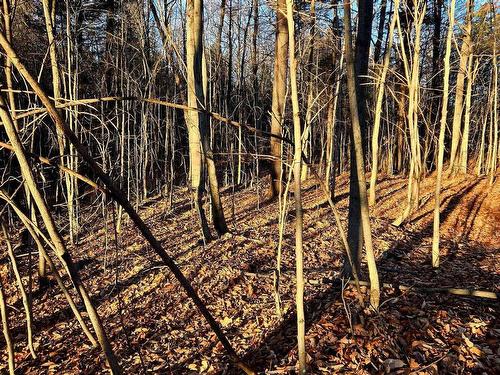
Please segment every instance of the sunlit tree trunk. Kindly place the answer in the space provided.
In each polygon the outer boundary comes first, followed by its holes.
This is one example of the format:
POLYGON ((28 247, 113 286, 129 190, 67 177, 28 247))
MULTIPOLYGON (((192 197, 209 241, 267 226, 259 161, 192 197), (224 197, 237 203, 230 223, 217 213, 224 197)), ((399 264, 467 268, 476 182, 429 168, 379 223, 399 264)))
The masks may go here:
POLYGON ((35 360, 37 358, 34 347, 33 340, 33 324, 32 303, 31 299, 26 290, 22 281, 21 275, 19 271, 16 258, 10 240, 9 236, 9 232, 3 220, 0 220, 0 224, 6 244, 8 255, 9 256, 13 272, 15 276, 19 291, 22 297, 23 306, 25 311, 27 328, 28 344, 29 349, 32 356, 35 360))
POLYGON ((301 193, 301 174, 302 152, 302 133, 300 121, 300 111, 298 98, 297 79, 297 62, 295 56, 295 43, 293 9, 293 0, 286 0, 286 15, 289 33, 288 37, 289 43, 290 77, 291 96, 293 116, 294 152, 293 166, 294 182, 294 192, 296 212, 295 222, 296 224, 295 236, 296 276, 296 299, 297 321, 298 361, 299 368, 298 373, 302 375, 306 373, 305 325, 304 304, 304 286, 303 263, 303 217, 301 193))
POLYGON ((464 131, 463 129, 462 141, 460 145, 460 158, 459 169, 460 173, 465 174, 467 173, 468 161, 469 142, 470 124, 470 116, 472 96, 472 87, 474 82, 475 74, 475 70, 473 66, 474 59, 474 55, 472 53, 469 55, 469 59, 467 71, 467 87, 465 97, 464 131))
POLYGON ((394 0, 394 11, 388 33, 388 41, 384 56, 382 72, 380 78, 376 100, 375 109, 375 114, 372 138, 372 164, 370 180, 369 197, 369 204, 374 206, 376 198, 376 184, 378 171, 379 153, 379 141, 380 125, 382 114, 382 107, 385 88, 386 79, 389 67, 392 46, 393 34, 399 7, 399 0, 394 0))
POLYGON ((469 57, 472 51, 472 24, 473 0, 466 0, 466 17, 463 40, 460 52, 460 61, 459 70, 457 76, 456 90, 452 130, 452 135, 450 157, 450 162, 448 172, 455 174, 458 169, 459 161, 457 157, 459 150, 459 144, 461 137, 461 127, 463 114, 464 94, 465 79, 469 57))
MULTIPOLYGON (((370 302, 374 309, 378 309, 380 298, 380 292, 378 274, 373 250, 369 212, 364 169, 363 152, 362 135, 360 125, 358 103, 356 92, 356 77, 352 47, 351 14, 351 8, 350 3, 346 0, 344 3, 344 28, 346 68, 349 100, 349 107, 351 120, 352 144, 353 151, 355 157, 351 162, 356 166, 361 216, 361 220, 357 225, 362 227, 362 232, 365 244, 366 256, 370 281, 370 302)), ((353 248, 350 248, 353 263, 355 263, 353 248)))
POLYGON ((3 287, 2 281, 0 279, 0 313, 2 324, 2 329, 3 331, 8 359, 8 367, 9 375, 15 375, 15 356, 14 349, 10 332, 9 321, 9 316, 6 303, 3 287))
POLYGON ((492 107, 490 117, 490 133, 489 156, 490 163, 488 163, 488 167, 490 175, 489 180, 490 185, 493 185, 495 178, 499 154, 498 145, 499 147, 498 134, 499 130, 498 119, 498 73, 497 50, 497 40, 496 19, 497 15, 495 9, 495 4, 491 1, 492 18, 493 44, 492 64, 493 68, 492 103, 492 107), (493 136, 491 136, 491 132, 493 132, 493 136))
MULTIPOLYGON (((275 49, 274 72, 272 94, 271 117, 271 133, 281 137, 281 132, 286 96, 287 63, 288 45, 288 27, 285 14, 286 10, 286 0, 277 0, 276 19, 276 36, 275 49)), ((271 190, 272 196, 280 195, 282 191, 282 164, 281 159, 282 147, 281 140, 272 136, 270 139, 271 171, 271 190)))
POLYGON ((415 21, 415 37, 413 45, 413 54, 411 58, 407 55, 404 43, 404 35, 401 29, 399 18, 397 20, 400 38, 402 59, 403 61, 406 79, 408 83, 408 108, 407 119, 410 147, 410 164, 408 180, 408 189, 406 207, 399 217, 393 221, 393 225, 398 226, 408 218, 415 208, 419 206, 420 190, 420 185, 422 174, 422 163, 420 139, 418 126, 420 95, 420 47, 421 29, 425 14, 426 4, 417 2, 413 9, 413 18, 415 21))
MULTIPOLYGON (((194 198, 205 240, 210 240, 210 233, 202 205, 203 173, 203 160, 206 165, 211 198, 214 225, 218 233, 222 234, 228 231, 221 203, 214 159, 209 140, 207 117, 203 111, 185 111, 188 129, 191 163, 191 186, 194 194, 194 198)), ((202 35, 203 25, 203 4, 201 0, 193 0, 187 2, 187 25, 186 29, 187 41, 186 45, 187 53, 187 74, 188 106, 195 108, 205 109, 205 97, 203 87, 202 61, 203 57, 202 35)))
POLYGON ((437 167, 435 191, 435 203, 433 221, 432 263, 432 267, 439 267, 440 257, 439 258, 440 224, 441 187, 444 155, 444 141, 446 128, 447 112, 449 92, 450 59, 454 22, 455 0, 451 0, 449 7, 449 24, 446 41, 446 50, 444 60, 443 94, 439 135, 438 146, 437 167))
MULTIPOLYGON (((307 87, 307 99, 305 119, 303 141, 303 152, 306 157, 309 158, 311 149, 311 142, 312 124, 314 97, 313 64, 315 41, 315 27, 316 23, 315 0, 311 0, 310 9, 309 37, 307 51, 306 75, 307 87)), ((307 178, 308 172, 308 168, 306 164, 302 164, 302 168, 301 177, 304 182, 307 178)))
MULTIPOLYGON (((56 103, 61 99, 62 85, 60 75, 58 58, 57 54, 56 41, 54 35, 56 4, 56 0, 42 0, 45 21, 47 37, 49 44, 49 50, 52 78, 52 83, 54 99, 56 103)), ((65 188, 67 195, 66 199, 68 208, 69 228, 70 241, 74 243, 74 237, 76 229, 74 226, 76 221, 74 207, 74 198, 72 182, 69 175, 61 175, 65 183, 65 188)), ((64 137, 56 128, 56 133, 57 137, 60 157, 64 165, 68 165, 68 159, 66 155, 66 145, 64 137)))

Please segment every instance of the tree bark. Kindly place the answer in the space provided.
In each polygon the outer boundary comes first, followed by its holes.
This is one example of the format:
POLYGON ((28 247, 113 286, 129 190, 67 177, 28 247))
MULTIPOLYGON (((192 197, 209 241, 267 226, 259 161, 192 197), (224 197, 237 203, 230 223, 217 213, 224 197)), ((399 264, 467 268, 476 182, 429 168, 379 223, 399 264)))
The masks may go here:
POLYGON ((459 147, 459 143, 461 138, 461 128, 463 113, 465 79, 469 56, 472 50, 472 22, 473 0, 466 0, 466 23, 464 29, 464 34, 460 54, 460 61, 459 70, 457 76, 456 90, 454 110, 452 130, 452 139, 450 155, 450 162, 448 172, 454 174, 458 171, 459 160, 457 159, 459 147))
POLYGON ((293 9, 293 0, 286 0, 286 14, 289 33, 288 37, 289 43, 290 77, 291 96, 293 115, 294 151, 293 169, 294 179, 294 191, 296 214, 295 222, 296 226, 295 231, 295 249, 296 271, 296 299, 297 321, 298 361, 298 373, 302 375, 306 373, 305 325, 304 304, 304 286, 303 263, 303 217, 301 191, 302 138, 302 133, 300 121, 300 111, 298 98, 297 79, 297 62, 295 56, 295 45, 293 9))
MULTIPOLYGON (((276 38, 275 47, 274 76, 272 92, 271 121, 271 134, 281 136, 281 130, 283 119, 286 96, 287 62, 288 46, 289 41, 288 36, 289 31, 285 14, 286 12, 286 0, 277 0, 276 17, 276 38)), ((271 193, 273 197, 281 195, 282 191, 282 164, 281 160, 282 146, 281 142, 278 138, 270 137, 270 154, 272 158, 271 165, 271 193)))
MULTIPOLYGON (((358 30, 356 40, 355 54, 354 59, 356 79, 354 81, 356 91, 357 109, 356 114, 360 129, 360 139, 362 150, 367 150, 367 144, 366 140, 367 128, 368 98, 366 86, 368 82, 368 70, 372 23, 373 15, 373 0, 360 0, 358 14, 358 30)), ((359 270, 362 256, 363 240, 362 216, 361 209, 361 200, 359 188, 359 179, 365 180, 364 155, 361 150, 361 159, 363 176, 358 176, 359 170, 355 161, 357 157, 355 147, 350 146, 350 177, 349 200, 348 227, 348 235, 349 247, 351 251, 352 261, 356 264, 356 268, 359 270)), ((350 137, 351 141, 351 145, 355 144, 353 130, 351 127, 350 137)), ((348 261, 344 262, 347 273, 352 274, 348 261)), ((345 28, 345 15, 344 17, 344 30, 345 28)), ((350 68, 346 66, 347 71, 350 68)), ((351 22, 349 19, 349 26, 351 22)), ((366 185, 364 189, 366 192, 366 185)))
MULTIPOLYGON (((369 273, 370 283, 370 302, 374 309, 378 309, 380 298, 379 280, 372 243, 371 230, 365 176, 364 172, 363 147, 356 88, 356 77, 352 47, 351 14, 350 2, 344 0, 344 26, 345 48, 346 68, 349 102, 349 107, 351 119, 352 146, 354 157, 351 162, 356 168, 357 187, 359 194, 360 212, 361 220, 357 223, 362 229, 362 233, 365 242, 366 256, 369 273)), ((350 246, 353 264, 356 262, 355 254, 350 246)))

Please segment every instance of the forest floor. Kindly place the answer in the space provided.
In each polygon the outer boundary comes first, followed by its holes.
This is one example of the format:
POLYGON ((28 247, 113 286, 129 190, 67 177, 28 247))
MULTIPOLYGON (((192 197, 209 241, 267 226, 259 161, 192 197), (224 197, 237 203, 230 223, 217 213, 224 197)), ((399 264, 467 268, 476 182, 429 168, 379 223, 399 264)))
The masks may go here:
MULTIPOLYGON (((413 287, 403 291, 393 287, 383 288, 379 313, 365 309, 357 312, 356 289, 351 286, 344 288, 330 281, 340 276, 342 252, 332 213, 322 191, 313 179, 304 185, 304 232, 306 291, 306 342, 310 373, 418 373, 422 374, 465 373, 500 373, 499 301, 424 291, 419 288, 451 287, 500 292, 500 183, 488 186, 488 180, 468 176, 445 181, 443 188, 441 268, 434 270, 430 262, 435 179, 432 175, 421 183, 422 205, 405 225, 395 227, 390 224, 404 208, 406 200, 406 178, 382 176, 377 191, 378 201, 372 212, 373 238, 381 282, 413 287), (346 314, 358 317, 353 324, 346 314)), ((296 325, 294 313, 294 205, 291 197, 288 208, 288 219, 283 241, 283 270, 280 289, 284 316, 277 318, 273 293, 273 276, 278 238, 278 203, 264 201, 268 185, 263 181, 258 194, 256 187, 235 191, 227 188, 223 193, 227 221, 232 232, 203 246, 199 239, 198 223, 185 189, 177 190, 171 207, 166 199, 152 200, 140 208, 140 213, 202 297, 240 355, 259 371, 271 374, 293 373, 296 357, 296 325)), ((229 360, 206 322, 174 278, 130 223, 125 223, 116 245, 111 225, 95 220, 86 226, 88 232, 71 251, 97 306, 120 362, 126 374, 240 373, 229 360)), ((105 373, 104 357, 86 339, 56 285, 43 294, 33 290, 35 342, 39 359, 32 360, 27 349, 21 301, 10 284, 7 290, 10 313, 19 374, 105 373)), ((336 197, 345 229, 348 203, 348 177, 342 176, 337 179, 336 197)), ((7 371, 3 337, 0 342, 0 373, 7 371)), ((21 266, 26 267, 27 257, 21 257, 21 266)))

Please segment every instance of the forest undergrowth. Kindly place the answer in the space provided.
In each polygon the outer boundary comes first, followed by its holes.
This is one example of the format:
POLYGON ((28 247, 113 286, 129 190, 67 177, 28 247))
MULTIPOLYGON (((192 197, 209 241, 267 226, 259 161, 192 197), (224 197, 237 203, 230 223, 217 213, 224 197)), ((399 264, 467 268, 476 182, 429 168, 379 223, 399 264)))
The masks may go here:
MULTIPOLYGON (((373 237, 381 281, 384 285, 379 313, 357 307, 357 292, 353 285, 339 282, 343 259, 342 248, 331 210, 320 187, 312 179, 303 184, 306 328, 306 346, 310 373, 405 373, 426 374, 459 373, 500 373, 500 332, 498 300, 467 297, 437 292, 430 288, 462 288, 500 293, 500 183, 489 186, 488 179, 465 176, 444 181, 442 192, 441 266, 438 270, 431 267, 432 223, 435 178, 432 174, 421 183, 421 206, 406 224, 396 227, 391 224, 405 206, 407 178, 380 176, 377 204, 371 211, 373 237)), ((260 186, 241 189, 226 188, 222 193, 230 233, 207 244, 200 240, 199 225, 186 188, 176 190, 173 201, 160 197, 150 200, 140 208, 140 213, 199 293, 240 355, 258 370, 269 374, 294 373, 296 358, 296 318, 294 314, 294 263, 293 196, 290 196, 283 246, 282 276, 280 284, 283 312, 281 319, 276 315, 273 280, 278 239, 278 201, 268 201, 262 194, 268 191, 269 180, 262 180, 260 186)), ((116 236, 112 224, 94 220, 87 223, 79 245, 69 248, 97 307, 124 371, 129 374, 152 373, 240 373, 230 363, 212 331, 166 267, 158 260, 131 223, 127 222, 116 236)), ((27 346, 21 301, 15 293, 15 284, 6 288, 7 302, 13 310, 11 326, 19 372, 25 374, 104 373, 105 361, 101 352, 91 346, 75 320, 64 298, 55 286, 41 293, 33 287, 34 338, 38 359, 31 359, 27 346)), ((336 199, 345 229, 348 203, 348 175, 337 177, 336 199)), ((3 338, 0 342, 0 372, 5 373, 7 362, 3 338)), ((19 254, 22 274, 28 275, 29 254, 19 254)), ((366 269, 364 264, 361 280, 367 280, 366 269)), ((367 301, 366 285, 361 288, 367 301)))

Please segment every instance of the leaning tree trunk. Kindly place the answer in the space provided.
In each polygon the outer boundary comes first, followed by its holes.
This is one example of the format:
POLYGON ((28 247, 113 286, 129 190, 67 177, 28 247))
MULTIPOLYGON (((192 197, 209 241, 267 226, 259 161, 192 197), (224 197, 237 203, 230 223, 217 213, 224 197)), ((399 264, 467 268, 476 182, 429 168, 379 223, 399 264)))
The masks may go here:
MULTIPOLYGON (((54 220, 49 211, 47 204, 41 194, 34 177, 32 168, 27 160, 25 151, 18 134, 14 127, 10 114, 5 110, 6 104, 2 96, 0 94, 0 117, 19 164, 24 181, 27 185, 44 223, 47 231, 55 247, 56 253, 61 262, 64 266, 72 282, 83 301, 99 342, 113 373, 120 374, 121 370, 108 339, 99 316, 79 276, 77 269, 74 264, 70 255, 67 250, 61 235, 56 227, 54 220)), ((4 36, 0 33, 0 41, 4 47, 6 43, 4 36)), ((16 65, 16 60, 12 59, 14 65, 16 65)))
MULTIPOLYGON (((16 113, 16 105, 14 92, 12 68, 12 63, 9 58, 5 60, 5 75, 6 85, 8 92, 9 109, 11 113, 16 113)), ((5 0, 3 3, 3 10, 4 28, 7 41, 12 42, 11 13, 11 3, 9 0, 5 0)), ((48 284, 46 265, 44 258, 39 253, 38 270, 38 278, 40 288, 45 288, 48 284)), ((31 196, 29 190, 25 184, 24 187, 24 191, 26 202, 26 207, 28 211, 30 211, 32 218, 36 219, 36 215, 31 202, 31 196)), ((13 123, 17 131, 19 128, 16 118, 13 118, 13 123)))

